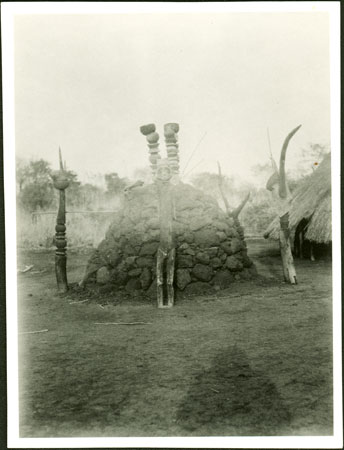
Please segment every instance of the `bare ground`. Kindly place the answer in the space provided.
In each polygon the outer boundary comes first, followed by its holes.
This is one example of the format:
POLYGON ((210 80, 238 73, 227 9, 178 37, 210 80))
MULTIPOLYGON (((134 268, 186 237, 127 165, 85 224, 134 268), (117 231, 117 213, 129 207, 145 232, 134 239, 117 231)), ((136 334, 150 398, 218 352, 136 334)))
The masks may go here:
MULTIPOLYGON (((18 265, 35 264, 32 270, 18 276, 19 304, 20 380, 20 431, 22 437, 114 436, 182 436, 317 435, 332 435, 332 328, 331 261, 296 261, 299 285, 293 286, 283 283, 280 261, 275 245, 260 241, 251 241, 249 251, 261 276, 254 280, 236 282, 231 288, 214 295, 181 299, 172 310, 158 310, 153 303, 141 301, 116 301, 105 293, 93 298, 78 295, 73 290, 66 296, 56 295, 53 253, 20 252, 18 265), (138 322, 148 322, 141 325, 96 325, 105 322, 138 322), (47 332, 28 334, 24 332, 46 330, 47 332)), ((85 254, 70 252, 68 262, 69 282, 74 283, 80 279, 86 262, 85 254)))

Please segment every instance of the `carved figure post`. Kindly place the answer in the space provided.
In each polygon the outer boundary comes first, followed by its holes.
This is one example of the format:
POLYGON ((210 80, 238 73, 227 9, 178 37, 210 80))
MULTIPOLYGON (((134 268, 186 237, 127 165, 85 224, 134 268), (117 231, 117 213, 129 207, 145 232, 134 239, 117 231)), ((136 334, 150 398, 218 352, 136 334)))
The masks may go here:
POLYGON ((164 133, 168 160, 172 171, 175 175, 179 175, 179 146, 177 142, 178 140, 177 134, 179 130, 179 124, 175 123, 169 123, 164 125, 164 133))
POLYGON ((140 127, 140 130, 143 135, 146 136, 147 142, 149 149, 149 160, 151 164, 151 168, 153 177, 155 177, 156 172, 157 168, 157 163, 160 158, 159 149, 159 135, 156 131, 155 124, 149 124, 140 127))
POLYGON ((281 256, 284 276, 285 281, 289 282, 292 284, 297 284, 297 279, 291 248, 289 222, 289 211, 292 198, 286 179, 285 168, 285 161, 287 148, 290 140, 302 125, 299 125, 288 134, 283 144, 280 157, 280 166, 278 171, 275 161, 272 159, 274 169, 274 173, 267 182, 266 188, 272 192, 277 204, 278 213, 280 222, 280 231, 279 236, 281 256))
POLYGON ((68 289, 66 266, 67 259, 66 254, 66 246, 67 242, 65 237, 66 227, 65 223, 66 219, 65 190, 69 185, 69 181, 62 163, 62 158, 61 151, 59 148, 59 156, 60 170, 53 173, 52 176, 54 186, 59 192, 59 204, 55 230, 56 230, 55 239, 56 250, 55 255, 55 268, 58 291, 61 293, 65 293, 68 289))
POLYGON ((173 173, 171 168, 167 159, 161 159, 158 163, 156 178, 156 182, 158 191, 159 211, 160 233, 160 239, 157 254, 157 302, 159 308, 170 307, 174 306, 174 287, 173 287, 175 267, 175 254, 176 254, 173 229, 173 220, 175 216, 173 196, 171 180, 173 173), (164 264, 166 260, 166 277, 167 305, 164 301, 164 287, 165 283, 164 276, 164 264))
MULTIPOLYGON (((160 237, 159 246, 157 252, 157 304, 158 308, 171 308, 174 304, 174 287, 173 287, 175 267, 175 257, 176 253, 175 246, 173 228, 173 220, 175 217, 175 208, 173 196, 173 186, 171 182, 173 175, 178 173, 179 166, 175 154, 170 150, 170 156, 175 159, 165 158, 162 160, 158 154, 158 142, 159 136, 155 131, 155 125, 151 124, 140 128, 141 133, 146 136, 150 150, 150 159, 155 183, 157 188, 160 229, 160 237), (152 142, 153 137, 156 148, 154 158, 152 158, 150 143, 152 142), (167 291, 166 300, 164 297, 165 286, 167 291)), ((164 129, 166 141, 175 147, 176 141, 175 133, 179 130, 178 124, 167 124, 164 129)))

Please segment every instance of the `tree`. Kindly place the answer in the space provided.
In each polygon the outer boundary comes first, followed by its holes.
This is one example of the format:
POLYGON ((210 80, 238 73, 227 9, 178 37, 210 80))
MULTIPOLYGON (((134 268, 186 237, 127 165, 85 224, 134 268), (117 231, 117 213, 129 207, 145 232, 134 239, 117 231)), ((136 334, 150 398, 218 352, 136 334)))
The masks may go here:
POLYGON ((271 204, 270 193, 264 188, 259 188, 261 189, 251 191, 251 197, 246 206, 243 210, 240 217, 241 222, 247 234, 262 236, 264 232, 276 215, 275 207, 271 204))
MULTIPOLYGON (((219 186, 218 182, 219 178, 218 174, 216 173, 203 172, 195 175, 191 178, 191 183, 197 188, 201 190, 207 194, 212 196, 218 200, 222 200, 221 194, 219 190, 219 186)), ((225 175, 222 176, 223 184, 223 189, 225 193, 229 194, 233 194, 234 190, 234 181, 232 177, 230 178, 225 175)))
POLYGON ((148 166, 144 167, 143 167, 135 169, 133 176, 134 181, 141 180, 145 183, 148 184, 152 182, 152 171, 150 167, 148 166))
MULTIPOLYGON (((54 189, 51 176, 53 172, 50 163, 43 159, 27 161, 18 158, 16 165, 16 176, 18 187, 18 204, 22 207, 30 212, 51 207, 55 207, 57 202, 56 193, 54 189)), ((76 173, 70 170, 66 170, 65 172, 69 180, 68 194, 68 205, 76 205, 80 204, 81 197, 80 182, 76 173)))
POLYGON ((125 187, 128 183, 128 180, 125 178, 120 178, 118 174, 119 173, 113 172, 104 175, 106 186, 106 190, 108 194, 117 195, 122 192, 125 187))
POLYGON ((52 183, 51 176, 52 170, 49 163, 42 159, 34 161, 30 161, 27 165, 21 159, 17 163, 17 181, 19 185, 18 203, 25 209, 32 211, 39 209, 43 209, 51 205, 54 200, 54 189, 52 183))
POLYGON ((18 188, 19 192, 21 192, 27 176, 27 164, 25 160, 20 158, 16 158, 16 181, 18 188))
POLYGON ((271 174, 272 169, 271 165, 272 164, 267 162, 264 164, 257 164, 253 165, 250 169, 252 174, 253 174, 255 181, 255 185, 261 187, 265 186, 266 182, 266 180, 271 174))
POLYGON ((309 143, 307 147, 300 149, 300 157, 297 164, 297 167, 293 168, 291 176, 295 180, 302 178, 307 175, 311 174, 318 166, 323 159, 326 154, 330 151, 327 145, 316 143, 309 143))
POLYGON ((69 181, 69 185, 67 191, 66 190, 67 200, 67 210, 72 206, 80 205, 82 198, 82 194, 81 183, 78 179, 78 175, 73 171, 69 170, 65 170, 65 173, 69 181))
POLYGON ((80 206, 84 209, 91 210, 97 210, 101 207, 105 200, 104 190, 101 187, 88 183, 80 185, 78 191, 79 195, 78 196, 78 206, 80 206))

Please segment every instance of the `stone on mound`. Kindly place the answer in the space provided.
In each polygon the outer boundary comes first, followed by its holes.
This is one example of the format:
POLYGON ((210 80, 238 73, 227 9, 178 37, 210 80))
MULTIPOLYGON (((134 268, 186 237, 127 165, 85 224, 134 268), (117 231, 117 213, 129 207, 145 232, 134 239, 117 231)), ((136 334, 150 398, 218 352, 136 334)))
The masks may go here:
MULTIPOLYGON (((176 246, 176 262, 175 285, 177 291, 192 290, 192 284, 199 286, 207 283, 211 286, 223 288, 234 280, 234 276, 253 265, 248 257, 242 229, 238 221, 234 220, 224 213, 213 198, 187 184, 180 183, 173 187, 176 216, 173 224, 176 246)), ((140 290, 156 294, 153 288, 156 278, 156 254, 159 244, 159 225, 157 189, 154 183, 134 189, 126 196, 120 209, 115 215, 105 237, 88 261, 85 278, 105 266, 109 272, 109 284, 125 287, 127 291, 140 290)))

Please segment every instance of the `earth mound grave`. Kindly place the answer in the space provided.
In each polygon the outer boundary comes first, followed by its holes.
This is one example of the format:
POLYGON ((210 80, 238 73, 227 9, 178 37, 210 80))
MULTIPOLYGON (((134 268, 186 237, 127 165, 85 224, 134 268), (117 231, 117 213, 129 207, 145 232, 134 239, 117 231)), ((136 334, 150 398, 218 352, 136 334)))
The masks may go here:
MULTIPOLYGON (((254 273, 254 266, 248 256, 243 231, 238 220, 230 217, 219 207, 215 199, 190 185, 179 182, 173 189, 175 213, 173 228, 176 252, 175 283, 176 292, 191 292, 202 283, 220 290, 227 287, 242 275, 245 280, 254 273)), ((156 296, 156 254, 159 244, 160 230, 157 192, 155 183, 134 188, 126 195, 118 212, 114 215, 113 220, 103 240, 88 261, 84 281, 105 266, 108 271, 107 282, 114 286, 124 288, 127 292, 140 291, 152 296, 156 296)))

